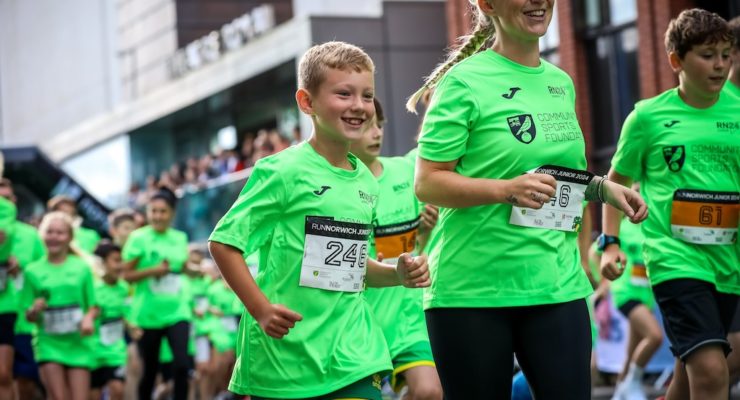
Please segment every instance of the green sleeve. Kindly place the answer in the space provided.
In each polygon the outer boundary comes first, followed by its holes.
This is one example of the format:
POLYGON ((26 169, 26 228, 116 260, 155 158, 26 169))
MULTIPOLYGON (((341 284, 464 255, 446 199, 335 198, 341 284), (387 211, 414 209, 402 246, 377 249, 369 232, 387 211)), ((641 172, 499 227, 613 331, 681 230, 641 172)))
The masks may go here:
POLYGON ((281 219, 281 214, 286 205, 287 192, 282 174, 271 159, 266 159, 258 162, 238 198, 231 208, 218 223, 210 236, 209 241, 219 242, 236 248, 245 254, 249 254, 260 248, 264 243, 270 239, 277 221, 281 219))
POLYGON ((144 247, 140 245, 138 239, 141 235, 132 234, 126 242, 122 250, 122 259, 127 262, 135 259, 140 258, 143 253, 144 247))
POLYGON ((84 309, 87 310, 98 305, 97 299, 95 298, 94 281, 92 272, 90 268, 84 268, 84 279, 83 285, 84 295, 84 309))
POLYGON ((38 285, 34 274, 24 272, 24 282, 22 290, 20 294, 20 313, 19 317, 25 318, 25 311, 29 309, 33 303, 36 298, 38 297, 36 293, 38 285))
POLYGON ((465 154, 470 130, 474 125, 479 115, 479 107, 470 89, 463 81, 448 75, 443 78, 434 93, 428 110, 425 116, 419 141, 419 156, 425 159, 436 162, 445 162, 457 160, 465 154))
POLYGON ((615 171, 622 175, 627 176, 635 180, 640 180, 644 171, 645 159, 647 148, 646 133, 639 118, 637 110, 633 110, 628 116, 623 125, 618 143, 617 150, 612 160, 612 165, 615 171))
POLYGON ((34 234, 33 236, 31 249, 32 255, 32 262, 37 261, 45 257, 46 257, 46 249, 44 243, 39 234, 34 234))

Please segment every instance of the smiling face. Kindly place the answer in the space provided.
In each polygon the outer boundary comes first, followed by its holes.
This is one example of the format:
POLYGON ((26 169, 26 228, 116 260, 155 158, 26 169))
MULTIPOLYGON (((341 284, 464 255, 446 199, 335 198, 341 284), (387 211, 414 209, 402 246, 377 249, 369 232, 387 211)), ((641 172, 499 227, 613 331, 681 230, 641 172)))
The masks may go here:
POLYGON ((172 219, 174 215, 174 211, 167 202, 162 199, 155 198, 150 201, 147 206, 147 219, 154 230, 158 232, 165 232, 169 227, 172 219))
POLYGON ((316 134, 334 141, 348 143, 360 139, 372 125, 375 112, 373 104, 374 92, 374 81, 372 72, 367 70, 357 72, 353 69, 341 70, 343 69, 326 68, 324 80, 312 94, 305 89, 299 89, 299 104, 304 112, 309 113, 312 117, 316 134))
POLYGON ((671 66, 679 75, 681 88, 687 97, 712 98, 717 96, 722 89, 728 76, 731 65, 730 55, 731 49, 731 42, 721 41, 716 43, 710 43, 694 46, 686 53, 682 59, 674 52, 670 53, 671 66))
POLYGON ((118 279, 121 275, 123 271, 123 264, 121 255, 121 251, 112 251, 104 258, 103 262, 105 269, 105 274, 118 279))
POLYGON ((70 244, 72 240, 73 235, 71 226, 61 218, 52 218, 45 226, 45 228, 42 233, 44 242, 50 256, 62 256, 68 253, 70 244))
POLYGON ((484 13, 492 17, 497 29, 497 35, 504 36, 508 38, 523 42, 536 42, 546 33, 552 18, 554 4, 554 0, 479 0, 479 5, 484 13))

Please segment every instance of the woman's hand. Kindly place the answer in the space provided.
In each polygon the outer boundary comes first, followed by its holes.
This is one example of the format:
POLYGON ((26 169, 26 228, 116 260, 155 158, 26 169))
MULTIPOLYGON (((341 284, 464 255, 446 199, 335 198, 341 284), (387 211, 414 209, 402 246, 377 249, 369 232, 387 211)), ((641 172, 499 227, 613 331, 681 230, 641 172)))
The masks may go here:
POLYGON ((648 215, 647 205, 642 198, 636 191, 609 180, 606 180, 603 184, 604 199, 606 203, 623 212, 629 219, 633 223, 639 223, 646 219, 648 215))
POLYGON ((82 336, 88 336, 94 334, 94 322, 95 316, 89 313, 83 317, 83 318, 80 324, 80 332, 82 336))
POLYGON ((556 180, 552 175, 535 173, 530 174, 528 173, 517 177, 506 182, 506 198, 507 202, 515 206, 535 209, 539 209, 555 195, 557 186, 556 180))
POLYGON ((36 322, 40 313, 47 309, 47 301, 43 298, 38 298, 34 300, 32 305, 26 312, 26 317, 29 322, 36 322))

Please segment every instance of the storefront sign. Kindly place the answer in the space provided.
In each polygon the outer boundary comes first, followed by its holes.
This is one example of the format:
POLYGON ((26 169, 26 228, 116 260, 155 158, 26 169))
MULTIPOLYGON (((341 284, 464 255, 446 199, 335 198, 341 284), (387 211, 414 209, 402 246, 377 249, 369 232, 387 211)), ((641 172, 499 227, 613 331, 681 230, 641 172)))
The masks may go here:
POLYGON ((218 60, 224 53, 235 50, 243 46, 255 37, 268 31, 275 26, 275 12, 272 5, 265 4, 255 8, 251 11, 227 24, 223 25, 219 31, 213 31, 209 34, 188 44, 184 48, 178 49, 168 61, 170 76, 173 80, 204 65, 218 60))

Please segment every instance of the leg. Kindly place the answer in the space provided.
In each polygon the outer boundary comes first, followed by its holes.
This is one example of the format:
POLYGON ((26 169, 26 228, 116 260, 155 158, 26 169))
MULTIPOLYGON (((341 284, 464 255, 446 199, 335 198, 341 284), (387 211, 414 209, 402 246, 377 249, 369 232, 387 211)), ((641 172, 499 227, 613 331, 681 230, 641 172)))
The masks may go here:
POLYGON ((14 342, 16 315, 14 312, 0 314, 0 399, 12 399, 14 395, 13 380, 14 342))
POLYGON ((159 367, 159 361, 160 349, 164 330, 144 329, 142 335, 137 344, 139 350, 139 354, 142 361, 142 375, 138 387, 138 399, 150 399, 152 395, 154 384, 159 367))
POLYGON ((688 377, 690 390, 690 398, 695 399, 718 400, 726 400, 728 396, 729 378, 724 349, 720 345, 714 344, 710 344, 702 347, 691 353, 686 359, 686 369, 688 377))
POLYGON ((729 355, 727 359, 728 366, 730 377, 730 384, 734 384, 736 382, 740 379, 740 331, 736 331, 729 334, 728 339, 733 350, 729 355))
POLYGON ((88 400, 90 395, 90 372, 88 369, 80 368, 69 368, 66 372, 68 382, 71 395, 71 400, 88 400))
POLYGON ((190 336, 190 323, 182 321, 167 328, 166 333, 173 353, 174 397, 175 400, 187 400, 188 396, 189 374, 191 367, 191 362, 188 353, 188 348, 190 336))
POLYGON ((675 360, 673 376, 666 393, 666 400, 690 400, 689 391, 689 382, 684 363, 680 359, 676 358, 675 360))
POLYGON ((443 400, 443 395, 442 388, 436 368, 432 366, 419 366, 407 370, 403 372, 408 389, 406 396, 404 396, 403 400, 443 400))
POLYGON ((635 307, 629 315, 630 325, 634 327, 634 330, 637 335, 638 343, 631 356, 632 359, 637 366, 644 368, 661 345, 663 340, 663 335, 657 320, 646 306, 641 304, 635 307))
POLYGON ((514 325, 514 348, 519 362, 532 390, 534 397, 538 399, 587 400, 591 398, 590 372, 591 336, 588 309, 584 299, 569 302, 549 305, 525 307, 519 307, 514 325))
POLYGON ((426 311, 426 319, 433 352, 442 386, 447 400, 490 399, 509 398, 511 394, 513 359, 511 316, 511 309, 437 308, 426 311))
POLYGON ((113 379, 108 382, 107 386, 108 392, 108 398, 111 400, 123 400, 124 396, 124 387, 125 385, 123 380, 117 379, 113 379))
POLYGON ((68 387, 67 386, 65 369, 62 365, 54 363, 43 363, 39 367, 42 384, 43 384, 46 391, 48 400, 65 400, 69 399, 68 387))
POLYGON ((138 350, 136 342, 132 342, 127 346, 126 379, 124 387, 124 396, 126 400, 137 400, 137 389, 142 373, 142 362, 138 350))

